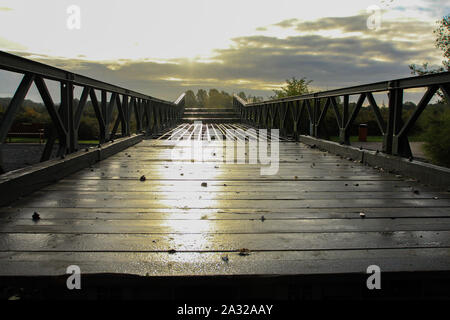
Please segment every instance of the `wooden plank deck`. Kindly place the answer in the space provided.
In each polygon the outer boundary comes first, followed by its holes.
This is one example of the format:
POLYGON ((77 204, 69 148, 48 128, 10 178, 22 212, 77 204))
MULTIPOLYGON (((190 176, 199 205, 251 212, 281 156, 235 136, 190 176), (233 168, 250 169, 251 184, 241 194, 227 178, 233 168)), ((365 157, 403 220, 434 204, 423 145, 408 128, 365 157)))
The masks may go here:
MULTIPOLYGON (((376 264, 385 272, 434 271, 450 271, 450 193, 417 183, 413 180, 381 171, 295 142, 284 141, 280 143, 280 167, 277 175, 261 176, 259 165, 225 163, 211 151, 206 161, 191 160, 188 156, 172 161, 173 149, 187 150, 189 146, 182 146, 174 139, 144 141, 103 161, 0 209, 0 276, 46 276, 63 275, 69 265, 78 265, 83 273, 114 273, 157 276, 228 275, 303 275, 364 273, 369 265, 376 264), (31 217, 36 210, 42 218, 35 223, 31 217), (244 247, 250 251, 248 255, 240 255, 238 251, 244 247), (139 181, 143 174, 147 180, 139 181)), ((185 124, 177 128, 185 128, 193 139, 209 139, 213 130, 225 130, 227 125, 208 125, 196 133, 194 124, 185 124)), ((212 150, 221 142, 217 140, 208 147, 212 150)))

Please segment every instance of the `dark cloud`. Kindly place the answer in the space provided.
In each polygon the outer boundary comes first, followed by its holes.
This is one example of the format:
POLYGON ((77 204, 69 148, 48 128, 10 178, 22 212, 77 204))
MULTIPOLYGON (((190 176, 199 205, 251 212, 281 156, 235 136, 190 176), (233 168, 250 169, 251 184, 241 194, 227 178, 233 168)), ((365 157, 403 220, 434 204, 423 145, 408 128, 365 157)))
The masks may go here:
POLYGON ((278 23, 274 24, 274 26, 277 26, 283 28, 290 28, 297 24, 299 20, 295 18, 294 19, 290 19, 284 20, 278 23))
POLYGON ((422 35, 431 35, 434 25, 427 22, 414 19, 408 19, 386 20, 381 14, 381 27, 377 30, 369 29, 367 26, 367 20, 370 14, 362 14, 358 15, 345 17, 327 17, 312 21, 303 21, 289 27, 295 27, 296 30, 302 32, 315 32, 325 30, 338 30, 345 33, 358 32, 367 35, 377 37, 391 37, 416 38, 422 35))

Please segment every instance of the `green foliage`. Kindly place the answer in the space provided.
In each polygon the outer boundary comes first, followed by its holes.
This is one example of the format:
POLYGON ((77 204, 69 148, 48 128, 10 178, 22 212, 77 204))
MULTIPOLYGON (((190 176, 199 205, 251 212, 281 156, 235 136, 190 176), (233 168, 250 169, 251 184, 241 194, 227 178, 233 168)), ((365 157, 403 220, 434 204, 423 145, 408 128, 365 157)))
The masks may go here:
POLYGON ((444 16, 442 20, 438 21, 438 27, 433 31, 436 36, 435 43, 436 47, 442 50, 444 59, 443 64, 446 70, 450 70, 450 66, 449 62, 450 56, 450 16, 444 16))
MULTIPOLYGON (((29 100, 25 100, 22 105, 19 109, 16 116, 14 120, 15 123, 37 123, 46 124, 50 123, 50 118, 46 109, 43 104, 39 103, 29 100)), ((0 98, 0 120, 3 119, 3 115, 6 110, 12 98, 0 98)))
MULTIPOLYGON (((438 73, 446 71, 450 71, 450 18, 449 16, 444 16, 442 20, 437 21, 438 27, 432 32, 436 35, 435 42, 435 46, 443 51, 443 55, 444 59, 442 62, 443 66, 438 66, 430 67, 428 62, 423 63, 419 65, 414 64, 408 65, 412 75, 424 75, 438 73)), ((441 90, 438 90, 437 93, 441 102, 449 103, 441 90)))
POLYGON ((420 76, 429 74, 433 74, 438 73, 446 71, 445 70, 443 66, 437 66, 430 67, 428 62, 427 62, 420 65, 414 64, 409 65, 410 70, 411 74, 420 76))
POLYGON ((289 79, 286 80, 286 85, 280 90, 273 90, 275 94, 275 95, 270 98, 275 99, 277 99, 292 96, 300 95, 310 93, 310 91, 309 86, 312 81, 313 80, 308 80, 304 77, 300 79, 296 79, 294 76, 293 78, 289 79))
POLYGON ((443 55, 444 59, 443 62, 443 66, 436 67, 432 68, 429 67, 429 63, 427 62, 419 66, 415 64, 408 65, 412 74, 416 75, 422 75, 436 73, 450 70, 450 66, 449 62, 450 56, 450 16, 444 16, 441 20, 437 21, 438 26, 433 32, 436 37, 435 40, 435 46, 443 51, 443 55))
POLYGON ((80 125, 78 131, 78 136, 80 140, 89 140, 94 139, 99 137, 99 131, 98 122, 96 118, 85 117, 81 119, 80 125))
POLYGON ((426 118, 427 124, 423 137, 425 141, 425 145, 424 148, 427 155, 431 157, 432 161, 436 164, 444 166, 450 167, 450 110, 447 109, 438 116, 429 116, 426 118))

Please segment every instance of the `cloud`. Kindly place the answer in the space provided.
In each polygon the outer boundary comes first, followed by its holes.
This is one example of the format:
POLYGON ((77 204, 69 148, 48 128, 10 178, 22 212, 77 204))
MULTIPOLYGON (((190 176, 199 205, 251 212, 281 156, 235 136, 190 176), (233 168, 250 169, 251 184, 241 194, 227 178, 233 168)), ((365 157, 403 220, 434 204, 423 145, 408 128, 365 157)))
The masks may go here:
POLYGON ((433 43, 432 24, 413 19, 386 20, 382 22, 382 29, 378 31, 369 30, 366 26, 367 15, 362 14, 357 16, 323 18, 312 21, 285 20, 275 25, 279 27, 294 30, 296 34, 283 38, 265 35, 243 36, 232 39, 232 45, 228 48, 215 50, 213 55, 207 62, 193 59, 172 59, 161 62, 149 60, 89 61, 81 57, 72 60, 43 56, 37 56, 23 51, 22 55, 62 68, 158 97, 173 100, 183 91, 188 89, 209 88, 213 87, 231 92, 243 90, 253 94, 268 96, 272 90, 293 76, 304 77, 314 80, 313 85, 319 89, 330 89, 409 76, 408 64, 429 61, 434 64, 441 60, 439 51, 435 49, 433 43))
POLYGON ((278 23, 274 24, 273 25, 273 26, 277 26, 283 28, 289 28, 295 25, 298 21, 298 19, 294 18, 295 19, 290 19, 284 20, 278 23))
POLYGON ((0 37, 0 48, 1 48, 5 50, 25 50, 28 49, 24 46, 19 44, 12 41, 10 41, 4 38, 0 37))

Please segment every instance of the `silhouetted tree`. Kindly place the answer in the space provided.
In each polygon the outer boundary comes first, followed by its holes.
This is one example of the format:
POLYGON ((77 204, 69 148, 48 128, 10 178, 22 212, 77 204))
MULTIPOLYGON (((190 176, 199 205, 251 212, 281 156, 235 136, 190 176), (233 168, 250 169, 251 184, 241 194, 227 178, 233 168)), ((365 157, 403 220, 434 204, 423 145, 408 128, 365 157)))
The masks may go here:
POLYGON ((208 93, 203 89, 199 89, 197 92, 197 100, 198 106, 202 108, 206 107, 206 106, 208 102, 208 93))
POLYGON ((191 90, 187 90, 189 91, 186 91, 185 99, 185 103, 186 107, 193 107, 197 106, 197 100, 195 95, 193 91, 191 90))
POLYGON ((434 67, 430 67, 428 62, 423 63, 420 65, 413 64, 409 65, 412 74, 417 75, 421 75, 437 73, 446 71, 450 71, 450 61, 449 63, 450 55, 450 16, 444 16, 442 20, 437 21, 438 27, 432 32, 436 35, 435 42, 435 46, 443 51, 443 55, 444 59, 442 62, 444 66, 434 67))
POLYGON ((296 79, 294 76, 292 79, 287 79, 286 81, 286 85, 280 90, 273 90, 275 94, 275 95, 270 98, 275 99, 277 99, 285 97, 292 96, 300 95, 310 93, 309 86, 309 85, 312 81, 313 80, 308 80, 304 77, 300 79, 296 79))
POLYGON ((237 95, 241 98, 245 100, 247 100, 247 98, 245 92, 239 92, 237 95))

